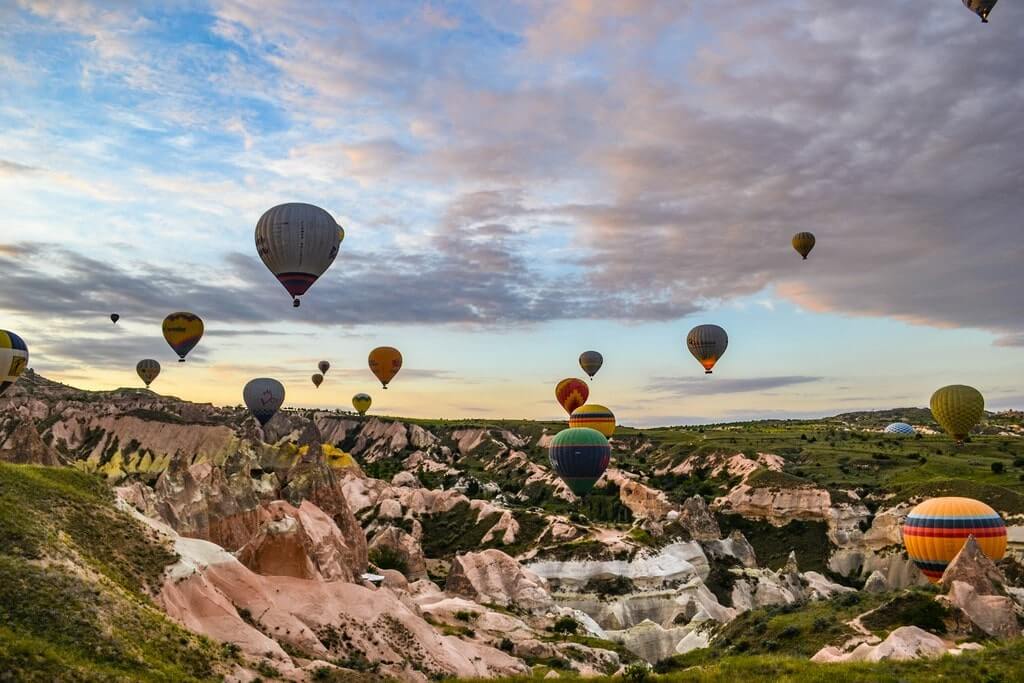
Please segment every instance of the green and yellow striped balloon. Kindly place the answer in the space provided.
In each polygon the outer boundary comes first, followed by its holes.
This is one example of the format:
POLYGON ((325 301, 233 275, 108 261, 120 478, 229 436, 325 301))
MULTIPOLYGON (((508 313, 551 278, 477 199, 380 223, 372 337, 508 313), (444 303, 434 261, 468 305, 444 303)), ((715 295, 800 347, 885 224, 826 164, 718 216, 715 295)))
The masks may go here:
POLYGON ((930 401, 931 412, 938 423, 955 439, 958 444, 962 444, 972 428, 977 425, 984 413, 984 399, 981 393, 975 388, 964 385, 950 385, 941 388, 934 392, 930 401))

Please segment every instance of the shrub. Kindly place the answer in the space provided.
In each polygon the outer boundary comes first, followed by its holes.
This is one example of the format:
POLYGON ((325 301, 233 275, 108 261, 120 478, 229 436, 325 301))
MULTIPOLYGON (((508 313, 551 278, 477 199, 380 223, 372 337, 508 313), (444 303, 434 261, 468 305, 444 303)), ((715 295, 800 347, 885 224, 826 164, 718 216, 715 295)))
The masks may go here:
POLYGON ((502 638, 499 643, 498 648, 503 651, 510 653, 514 650, 514 643, 508 638, 502 638))
POLYGON ((991 465, 991 471, 995 474, 1001 474, 1004 472, 1005 468, 1004 464, 1001 462, 993 462, 991 465))
POLYGON ((404 575, 407 574, 408 568, 406 559, 395 549, 387 546, 380 546, 369 551, 369 559, 371 563, 380 569, 392 569, 400 572, 404 575))
POLYGON ((643 683, 649 679, 649 670, 648 665, 644 662, 635 662, 627 667, 623 675, 623 679, 632 683, 643 683))
POLYGON ((782 630, 779 635, 781 638, 785 638, 789 639, 794 638, 800 635, 800 630, 796 625, 791 625, 782 630))
POLYGON ((467 622, 476 617, 477 613, 464 610, 456 611, 454 615, 456 619, 467 622))
POLYGON ((557 633, 570 634, 577 634, 580 624, 571 616, 560 616, 555 622, 553 626, 553 631, 557 633))

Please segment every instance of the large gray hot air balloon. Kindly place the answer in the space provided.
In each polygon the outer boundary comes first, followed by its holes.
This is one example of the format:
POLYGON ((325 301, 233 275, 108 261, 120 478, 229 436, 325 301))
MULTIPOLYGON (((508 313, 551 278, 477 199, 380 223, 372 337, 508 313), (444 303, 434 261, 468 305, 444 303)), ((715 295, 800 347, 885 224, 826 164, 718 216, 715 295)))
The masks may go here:
POLYGON ((255 240, 258 253, 266 266, 277 278, 293 298, 293 306, 300 306, 299 299, 330 266, 338 254, 340 244, 344 237, 344 231, 327 211, 313 205, 301 203, 289 203, 276 206, 265 212, 258 221, 255 232, 255 240))
POLYGON ((988 17, 998 0, 963 0, 963 5, 978 15, 983 23, 988 23, 988 17))
POLYGON ((137 373, 144 382, 148 389, 150 385, 160 373, 161 369, 159 362, 153 359, 143 359, 137 363, 137 373))
POLYGON ((579 358, 579 364, 592 380, 594 376, 603 365, 603 355, 596 351, 590 350, 582 353, 579 358))
POLYGON ((719 326, 711 324, 705 324, 694 327, 688 334, 686 338, 686 343, 689 350, 705 369, 705 374, 711 374, 714 366, 718 360, 724 353, 728 345, 728 336, 725 330, 719 326))
POLYGON ((243 391, 243 398, 246 405, 255 418, 260 422, 261 426, 265 425, 276 413, 284 402, 285 396, 285 389, 279 381, 271 378, 255 378, 246 384, 243 391))

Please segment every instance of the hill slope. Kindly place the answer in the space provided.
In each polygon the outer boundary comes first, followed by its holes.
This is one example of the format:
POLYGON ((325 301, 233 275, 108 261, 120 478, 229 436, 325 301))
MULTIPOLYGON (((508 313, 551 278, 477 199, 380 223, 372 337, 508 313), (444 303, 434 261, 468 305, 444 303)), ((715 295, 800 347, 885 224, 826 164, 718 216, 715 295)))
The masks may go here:
POLYGON ((13 674, 16 681, 104 680, 171 681, 213 681, 232 668, 230 652, 174 624, 151 602, 150 593, 161 584, 164 567, 177 557, 131 517, 115 508, 113 493, 100 480, 72 469, 0 464, 0 669, 13 674))

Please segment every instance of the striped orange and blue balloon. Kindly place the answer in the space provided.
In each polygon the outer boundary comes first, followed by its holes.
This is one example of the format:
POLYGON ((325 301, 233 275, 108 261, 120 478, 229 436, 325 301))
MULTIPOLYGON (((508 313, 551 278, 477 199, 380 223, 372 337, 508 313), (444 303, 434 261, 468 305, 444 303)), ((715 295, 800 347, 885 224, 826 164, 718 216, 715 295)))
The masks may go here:
POLYGON ((591 490, 609 465, 611 449, 607 439, 598 431, 588 428, 570 428, 561 431, 553 438, 549 446, 549 461, 552 468, 577 496, 584 496, 591 490))
POLYGON ((1004 521, 989 505, 973 499, 956 497, 931 498, 915 507, 908 516, 902 529, 904 544, 910 558, 932 584, 940 580, 946 568, 965 544, 969 536, 974 536, 981 550, 995 562, 1003 557, 1007 544, 1007 535, 1004 521))
POLYGON ((588 404, 575 409, 569 419, 569 427, 587 427, 596 430, 607 438, 611 438, 616 428, 615 416, 607 407, 597 404, 588 404))

